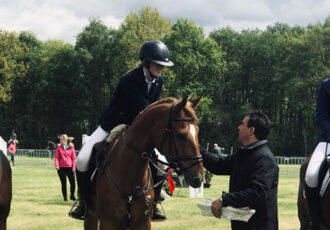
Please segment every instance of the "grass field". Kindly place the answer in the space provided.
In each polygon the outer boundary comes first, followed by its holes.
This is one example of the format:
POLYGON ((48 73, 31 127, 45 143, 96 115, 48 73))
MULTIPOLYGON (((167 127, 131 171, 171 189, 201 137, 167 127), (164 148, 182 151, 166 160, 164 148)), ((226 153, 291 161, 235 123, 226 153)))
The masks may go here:
MULTIPOLYGON (((8 230, 69 230, 82 229, 82 222, 68 217, 67 214, 71 206, 71 202, 63 202, 60 190, 60 183, 56 172, 54 168, 45 166, 17 165, 13 168, 13 197, 11 213, 8 219, 8 230)), ((201 216, 198 208, 196 204, 204 199, 192 199, 188 198, 188 189, 182 188, 175 191, 173 198, 167 198, 163 204, 168 220, 165 222, 151 224, 153 229, 162 230, 180 230, 203 229, 207 230, 216 229, 230 229, 230 222, 226 220, 201 216)), ((280 230, 299 229, 299 222, 297 216, 297 206, 296 206, 298 186, 298 174, 289 174, 285 173, 280 175, 278 201, 280 230)), ((228 176, 216 176, 212 178, 212 185, 210 189, 204 189, 204 196, 213 199, 218 198, 222 191, 228 191, 228 176)), ((281 166, 281 170, 285 172, 297 171, 299 166, 281 166)))

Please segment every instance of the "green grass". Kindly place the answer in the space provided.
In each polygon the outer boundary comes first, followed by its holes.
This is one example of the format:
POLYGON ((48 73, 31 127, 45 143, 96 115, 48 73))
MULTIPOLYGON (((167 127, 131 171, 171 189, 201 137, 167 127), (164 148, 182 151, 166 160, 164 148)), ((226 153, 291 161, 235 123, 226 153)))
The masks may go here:
MULTIPOLYGON (((55 168, 44 166, 16 165, 13 169, 13 197, 11 213, 8 219, 8 229, 13 230, 58 230, 69 230, 82 229, 82 222, 68 217, 67 214, 71 206, 71 202, 63 202, 60 190, 60 184, 55 168)), ((201 216, 197 204, 205 199, 192 199, 188 198, 188 189, 183 187, 180 191, 178 187, 173 198, 166 199, 163 204, 168 220, 165 222, 152 224, 152 229, 163 230, 180 230, 201 229, 205 230, 218 229, 230 229, 230 222, 227 220, 201 216)), ((299 224, 297 216, 297 206, 296 206, 298 187, 298 174, 280 174, 278 201, 280 230, 299 229, 299 224)), ((204 189, 204 196, 210 198, 214 199, 218 198, 222 191, 228 191, 228 182, 229 178, 226 176, 216 176, 212 178, 212 185, 210 189, 204 189)), ((296 171, 300 168, 295 166, 289 166, 290 172, 296 171)), ((281 166, 281 170, 285 172, 289 168, 286 166, 281 166)))

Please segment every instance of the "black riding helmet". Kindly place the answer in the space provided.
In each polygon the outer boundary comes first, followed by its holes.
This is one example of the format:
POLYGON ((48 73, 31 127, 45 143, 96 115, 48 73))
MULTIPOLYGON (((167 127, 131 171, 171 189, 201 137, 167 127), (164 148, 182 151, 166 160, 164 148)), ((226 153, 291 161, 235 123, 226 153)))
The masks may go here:
POLYGON ((152 40, 144 43, 140 50, 139 56, 140 60, 145 59, 155 63, 165 66, 172 66, 174 65, 172 61, 170 61, 170 56, 169 51, 166 45, 162 42, 158 40, 152 40))

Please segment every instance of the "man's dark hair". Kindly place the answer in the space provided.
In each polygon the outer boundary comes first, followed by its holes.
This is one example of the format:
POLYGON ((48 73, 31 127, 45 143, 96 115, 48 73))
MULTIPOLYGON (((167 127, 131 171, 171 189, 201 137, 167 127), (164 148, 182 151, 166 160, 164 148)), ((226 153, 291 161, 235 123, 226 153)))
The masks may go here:
POLYGON ((246 113, 246 116, 249 116, 249 120, 247 125, 249 128, 254 127, 255 129, 255 135, 258 140, 261 140, 266 139, 271 130, 273 124, 270 120, 267 115, 260 110, 251 110, 246 113))

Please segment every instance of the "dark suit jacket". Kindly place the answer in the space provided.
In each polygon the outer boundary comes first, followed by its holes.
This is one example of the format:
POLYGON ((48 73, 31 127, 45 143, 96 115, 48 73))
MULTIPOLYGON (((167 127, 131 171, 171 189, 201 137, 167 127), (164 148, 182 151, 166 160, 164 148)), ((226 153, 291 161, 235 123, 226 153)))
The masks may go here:
POLYGON ((152 84, 149 94, 142 67, 132 70, 123 76, 120 81, 116 89, 112 99, 109 104, 105 111, 100 120, 100 125, 104 130, 108 132, 116 126, 120 124, 124 124, 131 125, 137 115, 143 110, 150 104, 158 100, 159 98, 163 83, 163 78, 161 77, 156 78, 156 81, 152 84))
POLYGON ((215 174, 230 175, 230 180, 229 193, 223 193, 222 198, 223 206, 244 207, 249 207, 256 210, 256 212, 247 223, 239 221, 232 221, 232 230, 278 230, 278 224, 277 194, 278 184, 278 177, 279 170, 274 157, 270 149, 269 148, 266 140, 255 143, 255 144, 249 147, 241 148, 236 154, 225 157, 220 157, 214 154, 202 151, 204 167, 208 170, 215 174))

